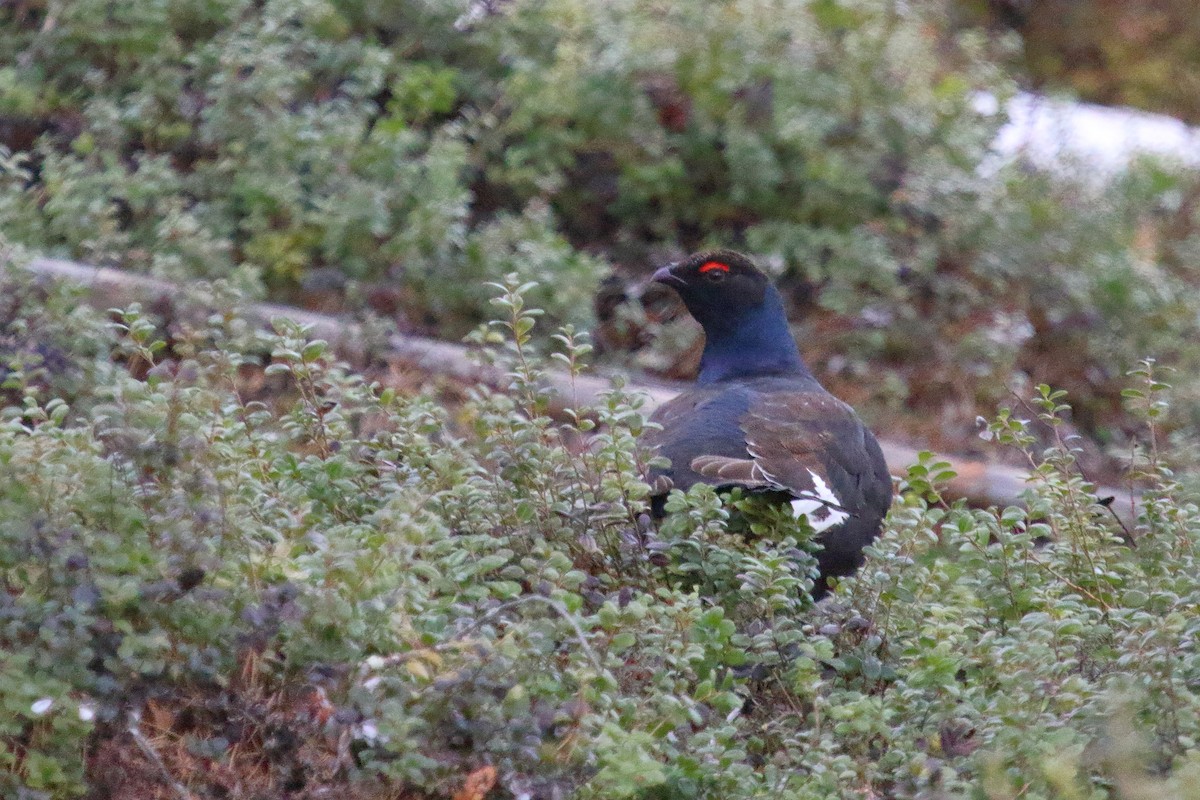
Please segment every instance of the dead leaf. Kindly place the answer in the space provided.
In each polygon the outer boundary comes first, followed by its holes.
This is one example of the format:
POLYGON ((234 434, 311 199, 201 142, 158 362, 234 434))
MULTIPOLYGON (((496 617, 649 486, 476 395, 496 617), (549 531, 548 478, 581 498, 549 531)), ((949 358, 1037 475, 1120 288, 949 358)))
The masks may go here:
POLYGON ((483 800, 496 783, 497 775, 496 769, 489 765, 480 768, 470 773, 461 789, 454 795, 453 800, 483 800))

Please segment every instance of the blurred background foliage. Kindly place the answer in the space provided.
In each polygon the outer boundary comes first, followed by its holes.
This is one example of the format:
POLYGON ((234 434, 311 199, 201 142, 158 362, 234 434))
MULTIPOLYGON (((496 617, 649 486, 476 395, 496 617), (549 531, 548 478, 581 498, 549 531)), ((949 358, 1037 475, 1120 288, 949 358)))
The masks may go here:
POLYGON ((1023 61, 1033 85, 1042 88, 1069 88, 1091 102, 1129 105, 1178 117, 1194 124, 1200 122, 1200 23, 1195 4, 1187 0, 964 0, 956 5, 964 12, 964 24, 984 24, 1020 32, 1023 42, 1023 61))
MULTIPOLYGON (((1118 392, 1122 374, 1147 353, 1180 367, 1179 424, 1200 419, 1197 293, 1196 177, 1170 164, 1145 163, 1102 181, 1084 164, 1054 176, 988 159, 988 144, 1003 119, 975 110, 975 92, 1009 95, 1041 45, 1029 30, 1047 4, 893 3, 874 0, 578 1, 159 0, 144 2, 22 0, 0 8, 0 140, 5 146, 0 227, 10 239, 40 251, 181 280, 251 272, 277 297, 323 308, 369 307, 398 319, 402 329, 458 337, 484 316, 484 283, 513 270, 541 282, 535 300, 554 320, 594 326, 606 357, 681 376, 694 360, 696 336, 636 285, 657 264, 704 245, 735 246, 754 252, 780 280, 817 373, 887 430, 936 446, 964 447, 978 416, 1017 388, 1047 380, 1072 391, 1078 425, 1104 450, 1128 445, 1118 392)), ((1096 3, 1096 18, 1157 20, 1174 5, 1096 3)), ((1139 98, 1129 82, 1115 98, 1139 98)))

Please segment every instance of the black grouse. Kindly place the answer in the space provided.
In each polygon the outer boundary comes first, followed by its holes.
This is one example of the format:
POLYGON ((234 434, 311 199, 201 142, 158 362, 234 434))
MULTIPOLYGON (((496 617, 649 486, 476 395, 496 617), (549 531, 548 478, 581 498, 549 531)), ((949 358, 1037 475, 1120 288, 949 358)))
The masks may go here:
POLYGON ((817 556, 821 574, 812 594, 819 599, 827 590, 829 577, 848 575, 863 563, 862 549, 877 536, 892 497, 892 483, 878 442, 849 406, 823 389, 804 363, 789 328, 780 295, 768 278, 743 255, 731 251, 703 252, 657 271, 652 279, 676 289, 691 315, 701 324, 706 338, 696 385, 660 407, 651 418, 662 427, 646 434, 647 444, 671 461, 671 466, 650 473, 655 513, 661 515, 667 492, 705 482, 719 489, 740 487, 749 492, 771 493, 790 503, 796 516, 805 515, 823 547, 817 556))

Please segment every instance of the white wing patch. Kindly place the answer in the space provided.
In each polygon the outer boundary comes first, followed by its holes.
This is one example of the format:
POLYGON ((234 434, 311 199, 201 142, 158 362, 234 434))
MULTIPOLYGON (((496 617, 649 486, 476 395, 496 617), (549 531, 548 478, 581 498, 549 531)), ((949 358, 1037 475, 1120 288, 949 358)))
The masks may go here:
POLYGON ((848 520, 850 515, 843 509, 840 501, 821 477, 810 469, 808 471, 813 480, 815 491, 810 490, 802 493, 800 497, 791 502, 794 517, 806 516, 813 530, 818 533, 848 520))
POLYGON ((777 486, 779 485, 777 478, 762 467, 759 460, 761 456, 756 450, 756 444, 748 438, 746 438, 746 448, 748 453, 754 461, 752 469, 752 475, 756 474, 764 480, 777 486))

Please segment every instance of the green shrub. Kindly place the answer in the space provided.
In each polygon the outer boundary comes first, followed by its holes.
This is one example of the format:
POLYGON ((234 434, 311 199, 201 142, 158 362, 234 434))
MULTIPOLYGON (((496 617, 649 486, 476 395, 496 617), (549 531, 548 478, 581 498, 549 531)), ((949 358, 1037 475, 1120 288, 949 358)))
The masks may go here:
MULTIPOLYGON (((634 443, 646 423, 638 398, 617 387, 594 409, 573 409, 565 422, 549 417, 528 286, 512 275, 497 299, 501 321, 476 337, 511 384, 503 394, 479 387, 453 416, 425 396, 404 397, 352 375, 285 319, 260 337, 222 311, 164 352, 149 318, 136 308, 118 314, 116 352, 129 368, 111 368, 70 402, 37 392, 6 408, 0 435, 0 665, 4 794, 61 797, 123 788, 91 754, 125 751, 123 771, 158 754, 149 785, 176 779, 198 798, 337 789, 363 796, 454 796, 468 775, 491 766, 501 795, 670 798, 955 797, 1196 797, 1200 724, 1200 587, 1196 557, 1200 508, 1185 498, 1156 449, 1147 449, 1136 466, 1152 478, 1132 547, 1073 466, 1061 394, 1042 387, 1029 408, 1063 440, 1039 454, 1027 508, 978 510, 941 501, 945 467, 925 459, 911 469, 888 525, 863 570, 815 609, 804 590, 811 582, 807 532, 746 501, 734 501, 746 531, 735 535, 711 490, 672 497, 672 515, 657 527, 646 515, 645 456, 634 443), (270 374, 289 388, 276 407, 244 399, 237 375, 268 352, 270 374)), ((1146 364, 1130 387, 1128 403, 1156 427, 1169 390, 1146 364)), ((989 429, 1001 442, 1027 450, 1034 440, 1020 411, 1004 411, 989 429)), ((559 361, 578 373, 589 351, 583 337, 567 329, 554 342, 559 361)))
POLYGON ((0 397, 6 406, 20 407, 24 403, 46 404, 56 400, 91 405, 95 387, 107 379, 111 372, 108 356, 115 343, 111 330, 88 308, 80 304, 83 289, 46 281, 36 282, 0 271, 0 397))

